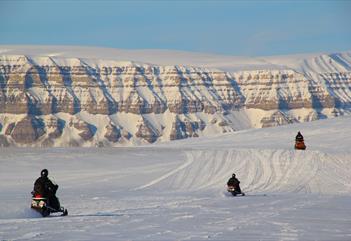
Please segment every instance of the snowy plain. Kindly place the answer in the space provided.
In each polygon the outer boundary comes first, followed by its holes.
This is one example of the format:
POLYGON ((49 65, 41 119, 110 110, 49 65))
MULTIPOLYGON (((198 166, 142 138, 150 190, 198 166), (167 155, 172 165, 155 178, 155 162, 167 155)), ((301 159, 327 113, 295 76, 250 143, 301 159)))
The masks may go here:
POLYGON ((351 117, 339 117, 333 119, 262 129, 253 129, 206 138, 198 138, 146 146, 113 148, 0 148, 0 240, 272 240, 351 240, 351 117), (60 185, 58 192, 61 204, 69 210, 69 216, 43 218, 29 208, 33 183, 43 168, 48 168, 50 177, 60 185), (236 172, 246 197, 233 197, 226 192, 225 185, 232 172, 236 172), (298 130, 304 134, 307 147, 306 151, 293 150, 293 140, 298 130))

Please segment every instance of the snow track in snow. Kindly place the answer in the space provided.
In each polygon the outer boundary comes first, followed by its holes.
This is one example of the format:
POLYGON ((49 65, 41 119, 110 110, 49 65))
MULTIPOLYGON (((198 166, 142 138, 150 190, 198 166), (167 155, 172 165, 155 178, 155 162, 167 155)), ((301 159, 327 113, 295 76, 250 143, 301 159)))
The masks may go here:
POLYGON ((247 149, 232 149, 230 150, 199 150, 187 152, 187 160, 177 168, 171 171, 141 187, 138 189, 150 188, 154 188, 182 190, 192 191, 204 189, 224 189, 227 180, 234 171, 242 182, 242 189, 248 192, 278 192, 340 194, 351 192, 351 174, 348 170, 349 163, 347 157, 339 156, 333 156, 317 151, 274 150, 267 149, 263 150, 247 149))
POLYGON ((178 173, 184 169, 186 169, 193 161, 193 157, 190 155, 188 155, 188 160, 183 164, 174 170, 173 170, 150 182, 145 185, 142 186, 135 189, 135 190, 139 190, 147 188, 151 186, 153 186, 160 182, 161 182, 171 176, 177 173, 178 173))

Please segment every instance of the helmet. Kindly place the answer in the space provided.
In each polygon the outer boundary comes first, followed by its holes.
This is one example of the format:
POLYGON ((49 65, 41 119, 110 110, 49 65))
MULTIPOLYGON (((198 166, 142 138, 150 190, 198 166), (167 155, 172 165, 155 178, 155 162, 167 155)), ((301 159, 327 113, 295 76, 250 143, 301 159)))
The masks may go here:
POLYGON ((48 170, 47 169, 43 169, 41 172, 41 177, 47 177, 48 175, 48 170))
POLYGON ((233 172, 232 177, 236 177, 236 174, 234 173, 233 172))

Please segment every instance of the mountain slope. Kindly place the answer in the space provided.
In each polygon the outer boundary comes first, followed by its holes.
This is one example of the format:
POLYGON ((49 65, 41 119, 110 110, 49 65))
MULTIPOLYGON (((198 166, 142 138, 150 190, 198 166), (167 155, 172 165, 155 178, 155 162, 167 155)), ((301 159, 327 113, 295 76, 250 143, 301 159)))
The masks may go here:
POLYGON ((351 60, 350 53, 287 56, 259 58, 237 57, 155 50, 117 50, 75 47, 35 46, 1 46, 0 51, 0 146, 105 146, 134 145, 210 135, 235 131, 243 129, 267 127, 314 120, 349 114, 351 109, 351 60))

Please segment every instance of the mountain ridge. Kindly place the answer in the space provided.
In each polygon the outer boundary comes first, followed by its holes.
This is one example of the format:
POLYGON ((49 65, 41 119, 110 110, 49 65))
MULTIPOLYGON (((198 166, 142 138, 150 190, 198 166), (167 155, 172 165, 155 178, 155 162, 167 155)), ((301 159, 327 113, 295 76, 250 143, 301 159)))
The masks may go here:
POLYGON ((88 64, 95 64, 100 60, 104 60, 104 62, 111 60, 116 61, 134 61, 151 65, 181 65, 199 67, 206 67, 221 70, 227 72, 242 70, 255 70, 264 69, 268 67, 275 69, 287 68, 294 69, 303 69, 297 66, 302 62, 323 56, 343 56, 347 58, 347 67, 350 69, 351 50, 332 53, 328 52, 314 53, 305 53, 271 56, 256 56, 258 57, 224 55, 207 53, 191 52, 176 50, 143 49, 137 50, 94 47, 68 46, 51 46, 15 45, 0 45, 0 55, 27 55, 31 57, 40 57, 67 58, 77 58, 97 61, 92 61, 88 64))
MULTIPOLYGON (((334 54, 315 56, 310 59, 286 59, 279 64, 287 63, 291 66, 296 66, 302 61, 298 68, 275 68, 271 63, 272 68, 256 69, 257 60, 245 63, 251 70, 224 71, 213 67, 225 63, 228 59, 203 59, 207 64, 200 66, 147 64, 139 61, 143 56, 136 60, 131 59, 120 61, 121 55, 114 60, 108 60, 47 56, 31 55, 11 55, 14 51, 1 51, 4 47, 0 46, 0 143, 4 146, 99 146, 134 145, 210 135, 250 128, 268 127, 350 114, 351 110, 351 53, 334 54)), ((236 62, 227 64, 237 67, 241 59, 236 58, 236 62)), ((279 58, 269 57, 271 62, 279 61, 279 58)), ((54 48, 50 50, 57 53, 59 49, 54 48)))

